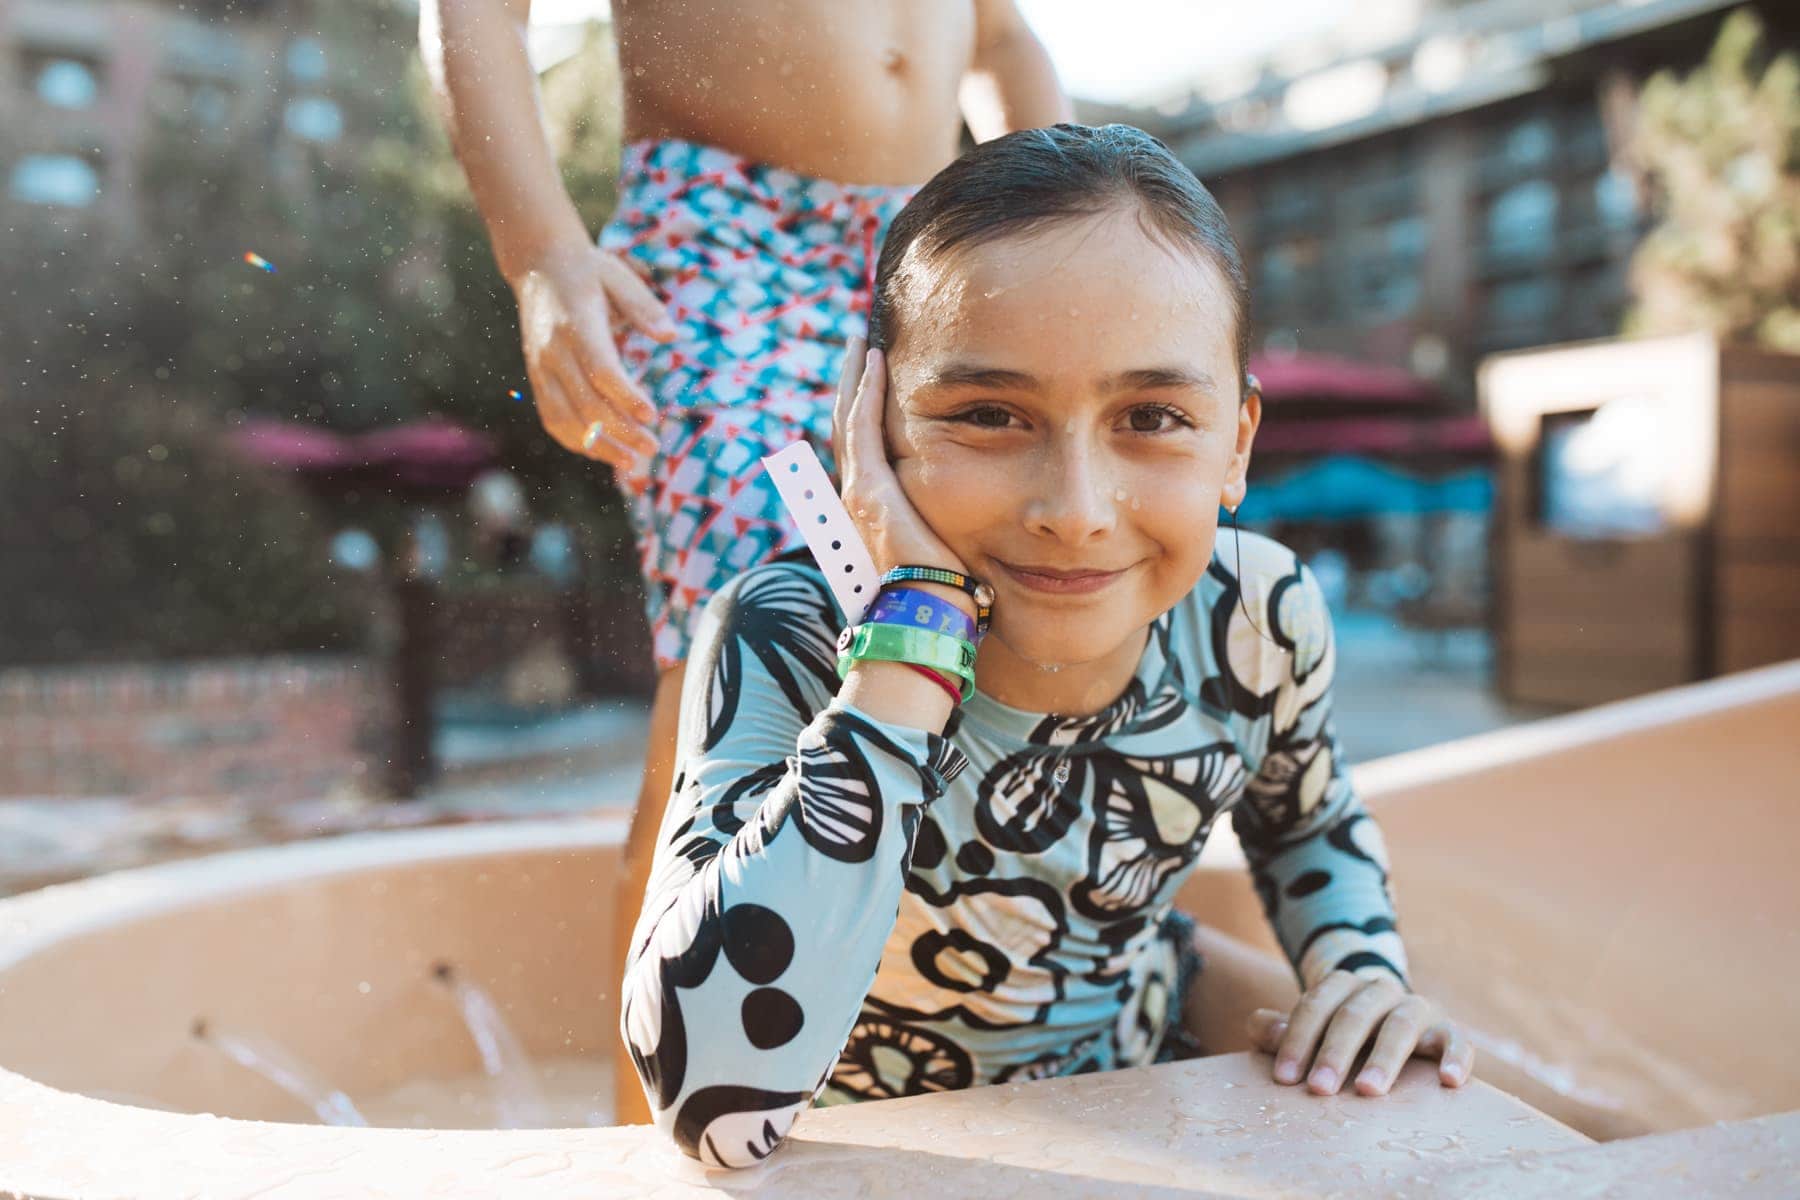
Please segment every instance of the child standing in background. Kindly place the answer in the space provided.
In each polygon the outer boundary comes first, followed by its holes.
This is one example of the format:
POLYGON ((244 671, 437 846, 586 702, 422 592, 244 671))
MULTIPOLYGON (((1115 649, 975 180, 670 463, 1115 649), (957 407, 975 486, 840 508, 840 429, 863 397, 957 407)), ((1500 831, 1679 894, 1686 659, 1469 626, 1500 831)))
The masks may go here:
MULTIPOLYGON (((536 81, 524 48, 530 0, 426 0, 421 45, 500 268, 518 298, 525 356, 539 418, 561 446, 614 467, 637 536, 658 673, 644 781, 636 804, 617 903, 620 957, 645 888, 654 838, 672 784, 675 731, 686 655, 704 602, 735 574, 801 542, 761 469, 760 457, 804 437, 829 464, 832 389, 845 344, 865 327, 868 283, 886 226, 916 187, 956 156, 964 118, 978 141, 1064 119, 1069 113, 1048 58, 1009 0, 617 0, 612 5, 624 90, 625 151, 618 209, 596 247, 563 187, 542 125, 536 81)), ((618 1070, 617 1117, 623 1123, 649 1119, 629 1065, 618 1070)))

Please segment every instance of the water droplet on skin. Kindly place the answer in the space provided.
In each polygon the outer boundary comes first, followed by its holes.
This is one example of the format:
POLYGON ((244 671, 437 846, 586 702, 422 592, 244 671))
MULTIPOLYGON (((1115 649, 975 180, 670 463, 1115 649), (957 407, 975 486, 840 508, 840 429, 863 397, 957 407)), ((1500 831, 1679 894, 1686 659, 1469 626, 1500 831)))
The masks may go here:
POLYGON ((1127 499, 1127 494, 1124 488, 1115 488, 1113 499, 1116 501, 1122 502, 1127 499))
POLYGON ((1131 509, 1135 511, 1141 509, 1141 502, 1138 498, 1133 497, 1130 502, 1131 509))

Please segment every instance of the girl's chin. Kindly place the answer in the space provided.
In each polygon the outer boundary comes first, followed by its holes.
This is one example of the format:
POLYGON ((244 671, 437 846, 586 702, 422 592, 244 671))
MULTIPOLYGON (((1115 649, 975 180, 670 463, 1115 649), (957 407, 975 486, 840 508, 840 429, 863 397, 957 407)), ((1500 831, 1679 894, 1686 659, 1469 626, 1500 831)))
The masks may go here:
POLYGON ((1000 640, 1014 657, 1039 666, 1059 668, 1100 661, 1116 652, 1148 622, 1147 618, 1141 625, 1118 629, 1115 636, 1108 636, 1112 631, 1098 631, 1089 623, 1084 627, 1060 629, 1036 625, 1023 631, 997 630, 1000 640))

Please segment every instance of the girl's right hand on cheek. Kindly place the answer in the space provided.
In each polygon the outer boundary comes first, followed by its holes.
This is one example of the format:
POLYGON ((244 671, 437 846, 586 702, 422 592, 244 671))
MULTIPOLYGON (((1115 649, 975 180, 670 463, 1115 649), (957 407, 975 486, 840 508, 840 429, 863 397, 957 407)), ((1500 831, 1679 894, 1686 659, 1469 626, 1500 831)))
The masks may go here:
POLYGON ((885 357, 880 350, 867 350, 863 338, 853 338, 847 348, 833 415, 833 445, 841 480, 843 501, 880 572, 901 565, 937 566, 967 574, 967 569, 920 517, 901 486, 888 460, 883 423, 887 397, 887 370, 885 357))

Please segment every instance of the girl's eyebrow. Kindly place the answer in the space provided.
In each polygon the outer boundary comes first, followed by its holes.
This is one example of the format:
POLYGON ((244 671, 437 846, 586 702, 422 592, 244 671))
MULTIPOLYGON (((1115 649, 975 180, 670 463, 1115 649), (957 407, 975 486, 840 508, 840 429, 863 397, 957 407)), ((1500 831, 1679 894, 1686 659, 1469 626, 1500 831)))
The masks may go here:
POLYGON ((960 387, 1020 391, 1039 391, 1042 385, 1036 378, 1026 373, 998 368, 990 368, 964 363, 951 363, 932 371, 922 382, 927 386, 951 388, 960 387))
POLYGON ((1126 371, 1100 381, 1100 390, 1104 392, 1161 389, 1193 389, 1209 395, 1217 392, 1217 384, 1208 373, 1179 367, 1158 367, 1126 371))
MULTIPOLYGON (((1208 373, 1179 367, 1157 367, 1130 370, 1101 379, 1097 389, 1105 393, 1124 391, 1160 389, 1192 389, 1210 395, 1216 393, 1218 385, 1208 373)), ((1038 391, 1042 389, 1040 381, 1028 373, 963 363, 951 363, 932 371, 923 382, 928 386, 951 388, 960 387, 1018 391, 1038 391)))

